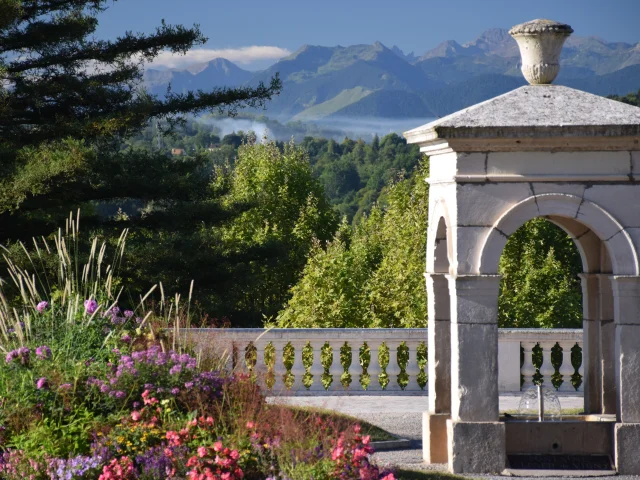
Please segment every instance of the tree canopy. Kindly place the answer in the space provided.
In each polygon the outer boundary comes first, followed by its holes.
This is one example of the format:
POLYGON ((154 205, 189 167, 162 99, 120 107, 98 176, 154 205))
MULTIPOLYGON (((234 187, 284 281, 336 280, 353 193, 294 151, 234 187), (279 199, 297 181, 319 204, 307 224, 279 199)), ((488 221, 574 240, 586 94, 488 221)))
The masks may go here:
POLYGON ((384 190, 384 201, 377 204, 368 215, 363 215, 352 228, 344 221, 334 238, 325 248, 318 242, 314 247, 299 283, 292 288, 292 297, 279 315, 276 323, 283 327, 356 327, 425 327, 427 319, 426 310, 426 295, 423 276, 428 208, 428 187, 424 180, 427 170, 426 163, 408 178, 400 177, 384 190))

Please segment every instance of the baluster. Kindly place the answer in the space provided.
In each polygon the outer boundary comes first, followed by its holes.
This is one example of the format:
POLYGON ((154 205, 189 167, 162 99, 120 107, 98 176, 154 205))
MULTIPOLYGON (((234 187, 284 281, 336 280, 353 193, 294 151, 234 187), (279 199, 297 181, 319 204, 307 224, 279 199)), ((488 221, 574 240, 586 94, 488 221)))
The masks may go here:
POLYGON ((265 393, 272 393, 267 387, 266 379, 268 371, 268 368, 265 356, 266 352, 266 347, 271 343, 263 338, 258 340, 253 343, 256 348, 256 363, 254 368, 252 372, 256 375, 256 383, 262 388, 265 393))
POLYGON ((562 377, 563 382, 560 388, 561 391, 576 391, 572 384, 572 376, 575 372, 575 369, 572 364, 571 359, 571 349, 573 345, 569 342, 566 342, 561 345, 562 349, 563 358, 562 359, 562 364, 560 367, 560 373, 562 377))
POLYGON ((341 383, 341 377, 344 370, 341 364, 340 356, 340 352, 342 345, 338 339, 331 341, 331 349, 333 357, 332 362, 329 368, 329 373, 332 377, 332 381, 330 387, 330 391, 340 391, 344 390, 344 389, 341 383))
POLYGON ((321 392, 325 390, 322 381, 322 377, 324 372, 324 368, 322 364, 322 348, 325 342, 324 340, 312 340, 310 341, 313 351, 313 360, 310 369, 310 373, 312 376, 312 384, 310 387, 310 391, 321 392))
POLYGON ((286 393, 286 388, 283 377, 286 372, 286 369, 284 365, 284 346, 289 342, 285 340, 272 341, 274 348, 274 363, 273 367, 274 379, 274 383, 272 389, 273 394, 277 395, 286 393))
MULTIPOLYGON (((585 357, 581 356, 581 362, 578 371, 579 374, 581 379, 581 383, 579 388, 578 391, 583 392, 584 390, 584 358, 585 357)), ((576 342, 579 347, 582 354, 584 354, 584 352, 582 342, 576 342)))
POLYGON ((292 345, 294 348, 294 362, 292 367, 291 372, 294 376, 294 382, 291 389, 294 392, 300 391, 304 391, 305 389, 303 382, 303 379, 306 372, 303 361, 303 350, 306 344, 305 340, 298 340, 292 341, 292 345))
POLYGON ((533 382, 533 377, 536 373, 536 369, 533 363, 533 359, 532 357, 534 348, 537 344, 537 342, 532 342, 522 342, 522 346, 524 351, 524 360, 523 364, 521 368, 521 373, 524 377, 524 382, 522 386, 523 389, 526 389, 534 385, 533 382))
POLYGON ((379 379, 379 375, 382 371, 380 366, 378 354, 382 341, 375 339, 376 340, 367 341, 370 351, 370 359, 369 366, 367 370, 370 378, 370 382, 368 388, 369 391, 381 391, 382 389, 379 379))
POLYGON ((402 341, 390 340, 385 342, 388 348, 389 356, 389 362, 386 368, 386 372, 388 376, 389 382, 385 390, 392 391, 400 391, 401 389, 398 383, 398 376, 401 372, 397 357, 398 355, 398 348, 402 341))
POLYGON ((552 341, 545 342, 540 342, 540 346, 542 350, 542 364, 540 367, 540 374, 542 375, 543 385, 551 390, 554 389, 552 381, 552 378, 555 372, 555 368, 553 366, 551 358, 552 350, 556 343, 552 341))
POLYGON ((360 349, 361 345, 353 341, 348 343, 351 350, 351 363, 348 368, 348 372, 351 377, 351 381, 349 385, 349 389, 353 391, 357 391, 362 389, 360 382, 360 377, 363 371, 360 362, 360 349))
POLYGON ((248 351, 251 345, 251 342, 246 340, 241 340, 236 342, 235 363, 234 368, 243 373, 250 373, 255 367, 251 365, 247 359, 248 351))
POLYGON ((419 341, 411 340, 407 340, 406 344, 409 350, 408 353, 408 361, 405 370, 408 376, 408 383, 404 391, 421 391, 421 390, 418 384, 418 376, 421 371, 418 362, 417 350, 420 343, 419 341))

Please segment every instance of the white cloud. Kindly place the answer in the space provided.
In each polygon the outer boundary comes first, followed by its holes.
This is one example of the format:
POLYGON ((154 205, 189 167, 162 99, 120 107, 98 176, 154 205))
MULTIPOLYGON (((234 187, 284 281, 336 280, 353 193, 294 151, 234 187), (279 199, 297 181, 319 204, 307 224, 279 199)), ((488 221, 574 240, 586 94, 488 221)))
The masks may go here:
POLYGON ((234 63, 242 65, 247 65, 257 62, 268 60, 277 60, 290 54, 290 50, 274 46, 247 46, 247 47, 220 49, 193 49, 189 51, 184 55, 176 54, 166 51, 161 52, 151 65, 156 66, 161 66, 169 68, 179 68, 184 67, 198 63, 202 63, 210 61, 216 58, 224 58, 234 63))

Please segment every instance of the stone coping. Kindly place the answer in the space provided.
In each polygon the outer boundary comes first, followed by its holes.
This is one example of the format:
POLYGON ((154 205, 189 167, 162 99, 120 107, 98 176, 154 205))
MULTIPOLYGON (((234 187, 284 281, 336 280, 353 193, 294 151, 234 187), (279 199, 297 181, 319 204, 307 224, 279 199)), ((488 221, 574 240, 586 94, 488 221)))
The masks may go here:
MULTIPOLYGON (((205 338, 216 337, 227 340, 236 340, 255 341, 259 339, 264 341, 283 340, 305 340, 360 339, 364 340, 371 339, 383 340, 387 339, 402 340, 426 340, 428 335, 428 329, 401 329, 373 328, 369 329, 363 328, 347 328, 343 329, 337 328, 272 329, 248 328, 229 329, 215 328, 192 328, 180 330, 190 336, 196 335, 200 340, 205 338)), ((498 333, 499 339, 528 340, 535 340, 543 338, 562 340, 582 340, 583 333, 582 329, 499 329, 498 333)))

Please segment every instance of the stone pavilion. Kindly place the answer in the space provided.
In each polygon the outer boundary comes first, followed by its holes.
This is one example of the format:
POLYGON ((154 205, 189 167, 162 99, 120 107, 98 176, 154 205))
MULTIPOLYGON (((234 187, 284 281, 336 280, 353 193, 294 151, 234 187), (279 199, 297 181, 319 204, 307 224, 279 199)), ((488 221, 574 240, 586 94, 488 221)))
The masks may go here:
POLYGON ((426 278, 429 307, 429 405, 423 424, 424 457, 427 462, 447 462, 453 473, 499 473, 506 467, 506 426, 499 416, 498 393, 498 336, 497 313, 499 282, 498 263, 508 237, 528 220, 541 216, 557 225, 572 237, 582 257, 585 413, 612 414, 610 453, 620 474, 640 474, 640 271, 640 108, 552 83, 560 68, 559 60, 563 42, 572 32, 571 26, 546 20, 536 20, 513 27, 510 32, 520 46, 523 73, 530 84, 404 133, 405 137, 430 157, 430 198, 426 261, 426 278))

